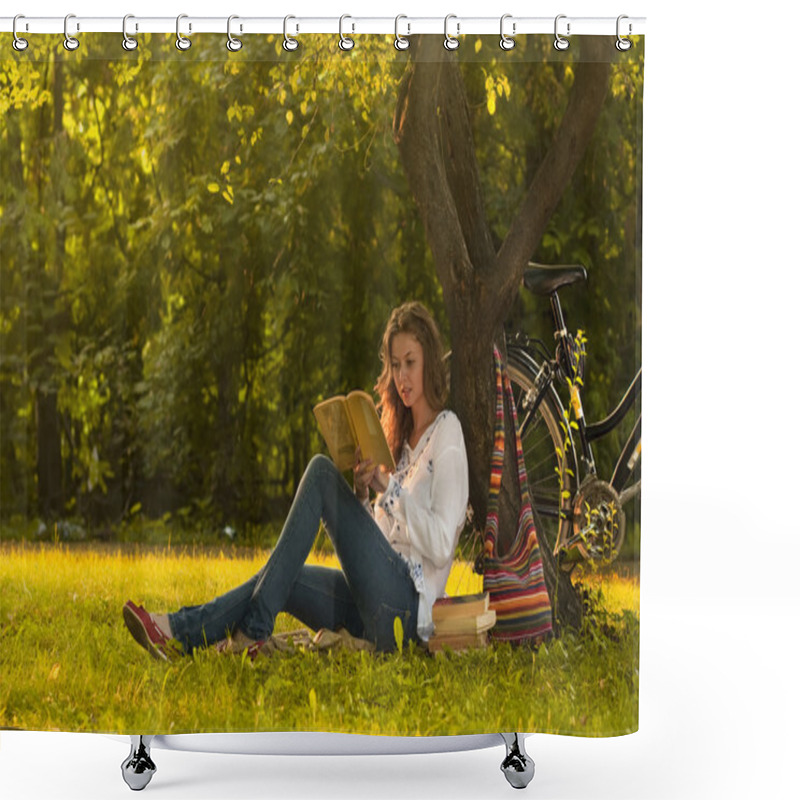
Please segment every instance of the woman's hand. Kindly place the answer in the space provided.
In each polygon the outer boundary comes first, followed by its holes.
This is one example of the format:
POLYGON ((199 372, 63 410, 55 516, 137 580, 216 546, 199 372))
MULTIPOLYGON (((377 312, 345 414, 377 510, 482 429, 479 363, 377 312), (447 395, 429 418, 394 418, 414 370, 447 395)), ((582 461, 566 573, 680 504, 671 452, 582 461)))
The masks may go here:
POLYGON ((356 450, 356 463, 353 470, 354 474, 355 491, 358 498, 364 500, 368 498, 369 494, 370 487, 379 494, 385 492, 389 482, 389 473, 380 465, 374 464, 371 459, 361 460, 361 453, 359 447, 356 450))
POLYGON ((373 482, 376 473, 379 471, 377 466, 369 459, 362 461, 361 456, 360 449, 356 448, 356 463, 353 470, 354 474, 355 493, 359 499, 364 500, 369 497, 369 489, 373 482))
POLYGON ((374 470, 370 485, 377 493, 381 494, 385 492, 388 486, 390 475, 380 464, 374 470))

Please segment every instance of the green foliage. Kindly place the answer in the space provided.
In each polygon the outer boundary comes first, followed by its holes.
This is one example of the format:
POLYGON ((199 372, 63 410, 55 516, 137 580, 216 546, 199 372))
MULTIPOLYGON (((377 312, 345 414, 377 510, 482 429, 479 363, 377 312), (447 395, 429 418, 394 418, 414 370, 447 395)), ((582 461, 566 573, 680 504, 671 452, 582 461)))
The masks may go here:
MULTIPOLYGON (((567 348, 573 374, 563 376, 570 392, 570 400, 563 412, 563 420, 558 420, 563 436, 563 449, 556 447, 556 451, 559 461, 555 469, 559 479, 559 496, 560 500, 559 519, 563 521, 571 516, 572 496, 571 492, 565 488, 567 474, 574 480, 576 475, 567 465, 569 452, 572 445, 573 430, 579 430, 577 419, 583 415, 580 392, 584 382, 580 374, 580 364, 585 361, 587 339, 583 330, 579 329, 574 338, 574 347, 567 348)), ((566 347, 568 343, 562 340, 562 344, 566 347)))
MULTIPOLYGON (((569 330, 582 328, 592 344, 582 395, 588 421, 600 420, 617 405, 641 363, 641 230, 643 65, 640 52, 632 51, 612 63, 609 89, 601 115, 586 153, 553 214, 538 249, 530 260, 545 264, 582 264, 588 269, 588 283, 566 288, 559 293, 569 330)), ((486 186, 487 210, 499 237, 503 236, 525 189, 547 151, 565 109, 576 66, 562 61, 546 42, 528 37, 525 43, 531 61, 519 65, 515 85, 522 84, 527 91, 514 93, 507 99, 508 109, 503 121, 476 113, 476 124, 483 128, 476 136, 487 172, 498 177, 486 186), (500 135, 499 124, 505 125, 504 146, 498 155, 480 145, 500 135), (547 69, 532 59, 553 60, 547 69), (530 103, 530 97, 549 101, 530 103)), ((550 343, 553 331, 549 304, 523 290, 508 317, 508 328, 550 343)), ((605 438, 595 452, 599 476, 611 476, 616 457, 623 447, 638 414, 631 412, 622 424, 605 438)))
POLYGON ((151 517, 209 500, 225 521, 267 521, 282 516, 310 455, 322 448, 310 411, 314 402, 341 389, 371 388, 378 370, 377 341, 390 308, 408 291, 440 307, 434 281, 408 282, 401 251, 422 252, 425 242, 403 184, 391 176, 399 174, 393 146, 385 147, 400 67, 369 58, 332 58, 330 37, 307 38, 303 60, 275 61, 275 37, 260 37, 261 61, 203 60, 203 43, 195 43, 198 60, 190 64, 163 61, 170 43, 142 36, 138 59, 45 61, 29 69, 12 61, 3 62, 5 113, 1 131, 5 185, 2 248, 3 512, 36 513, 36 390, 57 392, 61 440, 51 445, 51 457, 66 462, 64 511, 99 521, 122 519, 135 504, 151 517), (65 100, 61 135, 52 128, 55 92, 65 100))

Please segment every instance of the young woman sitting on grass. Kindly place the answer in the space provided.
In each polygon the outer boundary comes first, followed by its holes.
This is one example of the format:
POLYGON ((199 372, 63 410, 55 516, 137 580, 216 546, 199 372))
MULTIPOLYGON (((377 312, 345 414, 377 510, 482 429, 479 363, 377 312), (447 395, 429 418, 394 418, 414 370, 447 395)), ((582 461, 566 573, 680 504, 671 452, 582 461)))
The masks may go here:
POLYGON ((184 607, 170 614, 151 614, 128 600, 123 609, 124 621, 136 641, 156 657, 165 659, 220 642, 220 649, 255 653, 272 633, 277 615, 284 610, 312 629, 345 629, 353 636, 373 642, 379 651, 395 650, 394 619, 402 620, 403 642, 426 641, 432 633, 432 605, 444 592, 459 534, 465 522, 468 497, 467 457, 461 427, 455 413, 444 409, 447 385, 440 334, 426 307, 413 301, 393 310, 384 334, 381 352, 383 368, 375 389, 380 398, 381 422, 397 466, 391 475, 368 460, 359 460, 354 469, 354 487, 350 487, 332 461, 321 454, 312 458, 300 483, 277 544, 264 567, 246 583, 202 605, 184 607), (305 565, 322 520, 341 564, 341 570, 305 565), (370 488, 376 493, 374 503, 370 503, 370 488))

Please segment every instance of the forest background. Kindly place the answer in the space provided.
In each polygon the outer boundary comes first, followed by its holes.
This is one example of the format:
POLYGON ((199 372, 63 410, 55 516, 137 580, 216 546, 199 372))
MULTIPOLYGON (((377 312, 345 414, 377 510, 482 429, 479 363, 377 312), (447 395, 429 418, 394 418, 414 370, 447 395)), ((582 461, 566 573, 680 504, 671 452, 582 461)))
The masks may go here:
MULTIPOLYGON (((302 56, 292 59, 281 48, 281 37, 258 37, 240 54, 221 53, 217 41, 201 39, 177 58, 172 41, 145 36, 133 57, 120 57, 117 36, 69 54, 69 67, 48 55, 32 69, 2 61, 0 202, 2 207, 0 279, 0 535, 118 538, 214 537, 226 526, 239 531, 239 541, 267 545, 274 539, 309 457, 324 449, 310 410, 319 399, 355 388, 371 390, 379 370, 378 341, 391 307, 409 298, 421 299, 432 309, 448 339, 448 321, 424 232, 392 136, 392 119, 405 61, 382 37, 368 37, 350 54, 340 54, 332 37, 304 38, 302 56)), ((584 405, 598 416, 614 404, 641 361, 640 238, 642 67, 613 63, 608 95, 591 143, 533 258, 544 263, 584 263, 591 279, 565 299, 569 320, 584 328, 590 344, 584 405)), ((500 242, 562 117, 575 73, 570 54, 557 54, 545 37, 529 37, 507 54, 473 36, 461 57, 487 216, 500 242)), ((508 311, 509 327, 552 341, 548 304, 522 296, 508 311)), ((600 473, 610 474, 611 465, 600 452, 600 473)))

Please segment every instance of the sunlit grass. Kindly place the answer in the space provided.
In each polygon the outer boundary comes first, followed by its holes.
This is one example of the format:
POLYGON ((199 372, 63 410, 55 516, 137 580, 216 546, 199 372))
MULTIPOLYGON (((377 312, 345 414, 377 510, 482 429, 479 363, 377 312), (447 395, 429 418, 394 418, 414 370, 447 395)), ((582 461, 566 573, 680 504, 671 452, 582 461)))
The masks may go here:
MULTIPOLYGON (((391 735, 428 735, 506 730, 551 731, 589 735, 616 734, 636 730, 638 714, 638 583, 634 578, 588 576, 585 582, 602 588, 604 608, 615 617, 614 633, 608 636, 568 634, 534 652, 501 644, 482 651, 431 657, 417 649, 387 656, 347 653, 280 655, 251 662, 206 651, 170 664, 155 661, 133 642, 122 622, 121 607, 128 597, 154 610, 173 610, 181 605, 202 602, 243 582, 262 566, 268 554, 266 550, 196 549, 173 550, 91 545, 71 546, 16 543, 0 545, 0 726, 29 729, 99 731, 120 733, 277 730, 320 730, 391 735)), ((461 563, 455 565, 448 588, 449 593, 480 591, 482 579, 461 563)), ((299 626, 289 615, 279 615, 277 630, 289 630, 299 626)), ((336 566, 333 556, 319 556, 316 562, 336 566)))
POLYGON ((602 596, 602 605, 604 609, 613 614, 620 614, 625 611, 631 611, 639 615, 639 578, 628 574, 621 574, 614 569, 601 573, 588 572, 580 574, 576 577, 583 585, 590 589, 599 591, 602 596))

